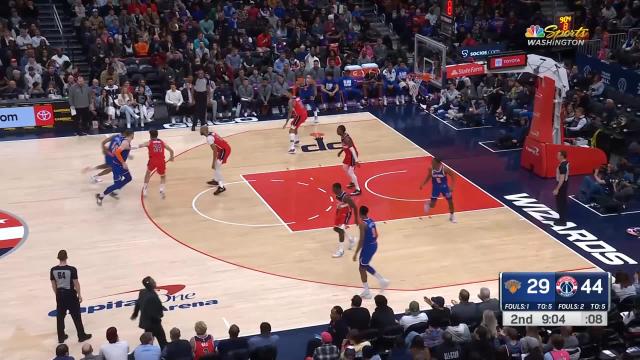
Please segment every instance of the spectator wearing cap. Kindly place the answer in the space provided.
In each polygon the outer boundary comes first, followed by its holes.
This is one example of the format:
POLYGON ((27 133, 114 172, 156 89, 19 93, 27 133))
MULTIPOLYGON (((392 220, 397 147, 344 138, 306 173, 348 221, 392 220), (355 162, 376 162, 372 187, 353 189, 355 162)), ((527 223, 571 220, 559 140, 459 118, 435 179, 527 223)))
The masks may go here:
POLYGON ((158 341, 161 348, 164 348, 167 343, 165 332, 162 326, 163 308, 162 303, 156 291, 156 283, 154 279, 147 275, 142 281, 144 288, 140 290, 131 319, 135 320, 140 314, 139 327, 146 332, 151 332, 158 341))
POLYGON ((452 305, 451 311, 452 323, 455 324, 463 323, 467 325, 472 328, 478 323, 479 315, 476 304, 469 301, 470 296, 469 292, 465 289, 461 289, 459 293, 459 301, 452 300, 453 307, 452 305))
POLYGON ((279 339, 278 335, 271 334, 271 325, 267 322, 262 322, 260 325, 260 334, 252 337, 248 340, 249 350, 253 351, 260 348, 271 346, 275 347, 279 339))
POLYGON ((354 295, 351 300, 351 308, 345 310, 342 317, 349 329, 355 329, 361 331, 368 330, 371 318, 369 310, 366 308, 362 307, 362 298, 358 295, 354 295))
POLYGON ((451 319, 451 313, 450 309, 445 306, 445 301, 443 297, 439 296, 429 298, 425 296, 424 299, 427 304, 432 308, 426 312, 430 323, 440 327, 445 327, 450 325, 451 319))
POLYGON ((175 327, 170 330, 170 337, 171 341, 163 348, 162 353, 162 359, 167 360, 188 360, 193 359, 193 351, 191 345, 189 341, 181 338, 181 331, 175 327))
POLYGON ((388 307, 388 302, 386 297, 382 295, 375 295, 374 300, 376 307, 374 311, 371 316, 370 325, 370 329, 377 329, 381 333, 386 329, 393 326, 397 324, 395 319, 395 315, 392 308, 388 307))
POLYGON ((228 353, 246 350, 248 351, 249 347, 247 340, 239 337, 240 329, 236 324, 232 324, 229 328, 228 333, 230 338, 223 340, 219 341, 217 345, 217 350, 219 354, 222 358, 226 357, 228 353))
POLYGON ((321 337, 322 345, 315 349, 313 355, 313 360, 338 360, 340 356, 339 350, 337 346, 333 344, 333 338, 329 332, 322 332, 320 336, 321 337))
POLYGON ((100 348, 99 354, 106 360, 127 360, 128 358, 129 346, 127 342, 119 339, 116 327, 109 327, 106 331, 106 335, 107 343, 103 344, 100 348))
POLYGON ((420 311, 419 303, 416 301, 411 301, 407 310, 406 311, 405 315, 403 315, 399 321, 399 324, 402 325, 405 330, 414 324, 418 323, 427 322, 428 318, 426 314, 420 311))
POLYGON ((74 358, 70 356, 69 355, 69 349, 67 345, 65 344, 60 344, 56 346, 56 351, 55 349, 56 356, 52 359, 55 360, 74 360, 74 358))

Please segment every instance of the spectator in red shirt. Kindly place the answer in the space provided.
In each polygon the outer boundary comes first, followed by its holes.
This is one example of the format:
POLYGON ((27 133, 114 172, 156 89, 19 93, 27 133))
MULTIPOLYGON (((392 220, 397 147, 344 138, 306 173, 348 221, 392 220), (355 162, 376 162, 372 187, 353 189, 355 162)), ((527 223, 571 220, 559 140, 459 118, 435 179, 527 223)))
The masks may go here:
POLYGON ((257 19, 259 15, 260 11, 257 5, 254 3, 246 10, 247 18, 248 21, 251 22, 255 22, 257 19))
POLYGON ((467 33, 465 38, 462 43, 462 46, 472 47, 477 45, 477 41, 473 38, 471 33, 467 33))
POLYGON ((272 44, 272 40, 270 32, 266 28, 262 33, 257 36, 256 41, 257 50, 261 52, 266 51, 268 51, 272 44))

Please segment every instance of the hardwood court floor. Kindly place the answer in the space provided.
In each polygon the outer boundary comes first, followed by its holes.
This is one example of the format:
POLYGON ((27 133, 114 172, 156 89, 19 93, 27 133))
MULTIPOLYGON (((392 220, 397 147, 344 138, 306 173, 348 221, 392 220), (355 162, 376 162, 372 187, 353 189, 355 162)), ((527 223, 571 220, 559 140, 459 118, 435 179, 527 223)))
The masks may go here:
MULTIPOLYGON (((30 359, 51 357, 56 342, 54 310, 55 304, 48 277, 48 269, 55 264, 58 249, 68 249, 71 264, 78 267, 82 287, 85 327, 94 334, 94 349, 104 342, 104 330, 114 324, 134 348, 140 332, 128 318, 142 277, 150 274, 157 279, 166 308, 165 327, 180 326, 185 337, 191 336, 194 321, 205 320, 216 339, 226 336, 227 323, 238 323, 243 335, 257 333, 259 321, 271 321, 275 331, 327 322, 330 307, 336 303, 346 307, 360 280, 350 252, 338 260, 330 257, 336 246, 336 235, 329 227, 333 211, 311 219, 310 209, 331 203, 328 197, 332 181, 346 182, 336 150, 300 152, 294 156, 287 154, 287 134, 279 121, 215 127, 232 145, 232 154, 223 171, 229 190, 215 199, 204 182, 212 177, 211 152, 202 137, 185 129, 162 131, 160 136, 182 155, 168 165, 167 199, 161 200, 157 194, 158 176, 153 175, 148 198, 141 203, 140 191, 147 155, 140 149, 129 162, 134 181, 123 190, 118 201, 107 197, 102 208, 96 206, 92 195, 111 183, 108 176, 102 184, 93 185, 79 172, 83 166, 101 163, 100 136, 0 142, 3 164, 0 170, 0 209, 22 217, 29 229, 29 237, 18 250, 0 259, 0 283, 4 289, 0 302, 0 353, 4 359, 30 359), (264 182, 287 174, 286 170, 293 170, 295 183, 265 186, 264 182), (307 186, 327 191, 321 199, 299 184, 302 175, 315 178, 307 186)), ((390 304, 397 311, 421 296, 443 295, 448 300, 456 297, 461 283, 474 294, 483 285, 497 292, 498 271, 549 271, 588 268, 593 266, 472 185, 460 179, 457 205, 472 210, 458 214, 458 224, 450 224, 444 214, 428 219, 414 216, 428 190, 417 191, 429 155, 368 113, 321 117, 321 125, 306 124, 301 130, 302 145, 318 145, 310 133, 324 133, 324 143, 336 142, 335 125, 344 123, 357 145, 363 162, 361 184, 381 171, 407 171, 371 180, 368 187, 382 197, 366 191, 359 203, 366 203, 379 213, 380 246, 374 261, 376 268, 392 281, 392 288, 404 291, 386 291, 390 304), (394 159, 408 167, 389 170, 383 161, 394 159), (465 206, 464 197, 484 199, 465 206)), ((80 355, 72 322, 66 319, 73 356, 80 355)), ((147 133, 137 133, 134 143, 146 141, 147 133)), ((446 204, 442 200, 435 212, 446 212, 446 204)))

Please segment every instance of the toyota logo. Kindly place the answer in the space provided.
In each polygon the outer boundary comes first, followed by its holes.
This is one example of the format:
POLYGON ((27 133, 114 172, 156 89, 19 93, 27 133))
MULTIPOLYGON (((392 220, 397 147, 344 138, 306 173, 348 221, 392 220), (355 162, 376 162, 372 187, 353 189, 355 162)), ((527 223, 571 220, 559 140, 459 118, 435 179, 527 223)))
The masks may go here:
POLYGON ((36 113, 36 118, 40 121, 41 121, 45 122, 51 119, 52 115, 52 114, 50 111, 46 110, 41 110, 36 113))

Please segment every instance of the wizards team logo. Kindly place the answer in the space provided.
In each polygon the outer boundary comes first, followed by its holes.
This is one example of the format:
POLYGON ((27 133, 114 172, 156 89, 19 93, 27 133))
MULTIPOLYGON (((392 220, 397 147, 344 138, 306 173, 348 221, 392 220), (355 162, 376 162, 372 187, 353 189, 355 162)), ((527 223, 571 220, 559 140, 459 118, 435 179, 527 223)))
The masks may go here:
POLYGON ((521 287, 521 282, 520 282, 516 280, 509 280, 504 283, 505 288, 512 294, 515 294, 521 287))
POLYGON ((28 233, 28 229, 25 223, 17 217, 9 213, 0 210, 0 257, 7 255, 19 247, 27 237, 28 233))
POLYGON ((570 276, 562 276, 557 280, 556 285, 556 293, 561 296, 567 298, 571 297, 575 295, 578 289, 578 283, 576 279, 570 276))

